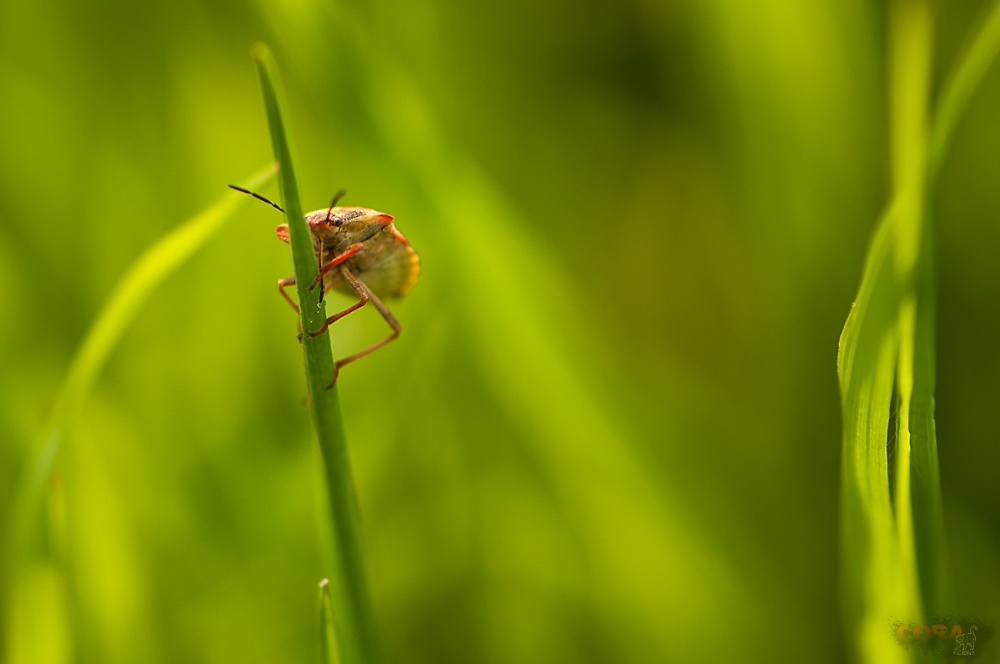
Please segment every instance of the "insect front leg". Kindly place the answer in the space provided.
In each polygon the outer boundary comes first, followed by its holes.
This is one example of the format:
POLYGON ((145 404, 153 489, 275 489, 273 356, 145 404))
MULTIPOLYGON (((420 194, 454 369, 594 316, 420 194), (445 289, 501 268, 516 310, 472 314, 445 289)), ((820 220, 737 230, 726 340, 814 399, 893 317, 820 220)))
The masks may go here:
POLYGON ((291 298, 288 294, 285 288, 296 284, 296 280, 294 276, 289 276, 278 281, 278 288, 279 292, 298 314, 299 310, 299 306, 291 298))
POLYGON ((318 330, 308 333, 312 336, 317 336, 323 333, 330 325, 338 320, 364 306, 368 302, 368 298, 366 295, 362 295, 360 301, 348 308, 327 318, 323 325, 318 330))
MULTIPOLYGON (((279 292, 295 311, 298 314, 300 310, 298 305, 291 298, 288 294, 285 288, 296 284, 296 280, 294 276, 289 276, 278 281, 278 286, 279 292)), ((301 326, 301 320, 299 320, 298 325, 300 331, 298 335, 298 339, 301 344, 302 339, 301 326)))
POLYGON ((315 288, 332 269, 359 252, 365 247, 359 242, 348 247, 345 251, 321 266, 316 277, 310 285, 309 290, 315 288))
MULTIPOLYGON (((341 263, 361 251, 364 246, 360 243, 355 243, 342 253, 326 263, 320 266, 317 276, 310 285, 310 290, 319 284, 328 272, 341 263)), ((298 304, 289 296, 285 288, 297 284, 294 275, 278 280, 278 286, 279 292, 298 314, 300 310, 298 304)), ((311 334, 315 336, 325 331, 329 325, 340 317, 364 305, 364 301, 357 305, 335 316, 329 318, 321 329, 311 334)))

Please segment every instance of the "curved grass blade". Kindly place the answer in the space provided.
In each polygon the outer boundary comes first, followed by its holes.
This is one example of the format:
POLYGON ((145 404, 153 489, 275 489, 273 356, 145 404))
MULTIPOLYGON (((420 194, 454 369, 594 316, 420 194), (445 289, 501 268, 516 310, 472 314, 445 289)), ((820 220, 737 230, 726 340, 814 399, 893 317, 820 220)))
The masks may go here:
POLYGON ((841 495, 842 599, 850 642, 862 653, 862 660, 900 661, 903 651, 890 642, 884 633, 883 620, 917 610, 916 606, 903 598, 905 581, 900 575, 899 547, 890 494, 886 436, 889 425, 899 347, 897 312, 900 294, 893 270, 892 236, 898 212, 891 208, 881 220, 869 249, 860 290, 841 336, 838 366, 842 398, 843 433, 841 495))
POLYGON ((929 3, 898 1, 893 8, 891 74, 894 202, 882 219, 870 246, 858 298, 842 332, 838 365, 843 405, 844 439, 842 466, 842 533, 845 613, 861 657, 875 662, 903 656, 887 649, 883 622, 888 618, 915 619, 954 612, 951 570, 947 552, 934 417, 935 358, 933 240, 928 201, 958 119, 1000 51, 1000 3, 996 3, 961 61, 947 80, 930 129, 925 125, 930 72, 931 9, 929 3), (894 428, 896 439, 895 487, 889 490, 886 432, 890 429, 890 407, 894 400, 897 413, 894 428))
POLYGON ((994 64, 1000 51, 1000 2, 996 2, 959 62, 946 79, 943 86, 940 101, 937 106, 930 141, 930 177, 935 180, 958 122, 974 92, 980 85, 990 67, 994 64))
MULTIPOLYGON (((121 279, 86 335, 72 362, 47 423, 32 449, 25 457, 26 462, 16 500, 9 542, 11 549, 7 558, 9 580, 23 578, 18 573, 31 558, 46 557, 44 506, 47 500, 46 488, 67 433, 74 424, 108 359, 127 329, 153 291, 210 239, 233 216, 233 212, 246 202, 230 192, 210 208, 186 222, 153 245, 135 262, 121 279)), ((247 188, 259 187, 274 175, 274 167, 270 166, 246 181, 247 188)), ((4 599, 9 602, 10 593, 4 599)))
POLYGON ((929 2, 896 1, 890 11, 890 130, 894 194, 891 206, 880 222, 870 247, 858 296, 842 332, 838 362, 843 407, 842 491, 842 529, 843 601, 849 641, 857 650, 860 659, 867 661, 905 661, 910 656, 886 634, 885 621, 893 619, 916 620, 922 617, 911 481, 912 413, 917 362, 933 361, 933 347, 924 346, 917 352, 916 328, 933 302, 919 299, 916 284, 930 280, 926 228, 927 113, 933 19, 929 2), (887 444, 891 421, 896 439, 894 491, 890 491, 887 444), (889 416, 894 403, 897 409, 895 422, 889 416))
POLYGON ((295 180, 289 137, 283 122, 284 93, 273 56, 266 45, 258 43, 252 49, 262 88, 275 157, 279 165, 278 179, 287 220, 302 323, 304 356, 310 407, 322 457, 329 511, 331 549, 328 564, 336 639, 342 661, 352 664, 374 662, 376 657, 375 633, 363 563, 358 509, 336 387, 326 389, 334 368, 328 331, 314 337, 307 333, 320 329, 326 318, 325 307, 319 298, 321 289, 308 289, 318 272, 309 232, 304 219, 295 180))

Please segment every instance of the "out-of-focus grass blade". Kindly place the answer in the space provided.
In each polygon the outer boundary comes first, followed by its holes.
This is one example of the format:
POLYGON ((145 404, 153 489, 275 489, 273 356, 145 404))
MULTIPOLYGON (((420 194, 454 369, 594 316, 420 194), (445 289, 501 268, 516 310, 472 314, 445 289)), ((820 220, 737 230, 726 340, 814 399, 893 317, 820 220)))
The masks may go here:
MULTIPOLYGON (((890 11, 890 127, 894 199, 880 222, 870 248, 858 297, 843 330, 838 361, 843 407, 842 508, 843 601, 849 641, 854 644, 861 660, 882 662, 905 660, 910 656, 888 636, 885 622, 892 619, 915 620, 922 618, 917 552, 914 539, 915 519, 926 519, 928 514, 914 514, 911 479, 912 432, 933 415, 923 410, 914 423, 913 404, 928 405, 926 362, 933 362, 933 350, 927 333, 921 336, 922 347, 917 352, 917 320, 928 321, 924 308, 934 309, 931 299, 919 300, 916 284, 931 279, 925 230, 927 106, 930 69, 932 23, 930 3, 895 1, 890 11), (887 451, 890 411, 894 402, 898 411, 894 427, 896 441, 895 490, 890 493, 887 451), (915 397, 915 375, 921 375, 921 393, 915 397)), ((933 439, 919 434, 916 441, 921 447, 933 443, 933 439)), ((929 299, 933 292, 919 293, 929 299)))
POLYGON ((913 620, 954 611, 943 515, 934 414, 935 360, 933 238, 927 203, 960 113, 1000 51, 1000 3, 996 4, 953 73, 946 80, 932 127, 927 126, 926 109, 930 76, 931 9, 929 3, 900 0, 893 5, 890 22, 892 48, 890 82, 894 202, 882 219, 870 246, 861 287, 842 334, 838 364, 843 404, 844 440, 842 467, 842 531, 845 615, 862 660, 879 661, 903 657, 901 648, 888 646, 884 622, 892 618, 913 620), (896 485, 890 497, 886 451, 893 398, 897 409, 895 475, 896 485))
MULTIPOLYGON (((322 457, 330 517, 326 522, 331 527, 326 539, 332 543, 329 559, 333 614, 341 660, 352 664, 373 662, 376 657, 375 632, 363 562, 358 508, 336 387, 327 389, 334 368, 328 330, 319 336, 303 335, 303 348, 310 406, 322 457)), ((254 44, 252 52, 257 64, 275 157, 279 165, 279 182, 287 221, 303 332, 319 330, 326 318, 325 307, 319 299, 322 288, 308 289, 318 272, 310 235, 302 211, 295 179, 289 136, 283 121, 284 92, 272 53, 265 44, 254 44)))
POLYGON ((917 307, 913 333, 914 346, 912 392, 909 409, 910 453, 910 495, 913 518, 913 537, 922 602, 926 612, 932 615, 948 615, 958 607, 954 606, 951 563, 948 554, 941 493, 940 473, 934 415, 935 365, 935 324, 936 308, 934 282, 932 228, 926 224, 914 287, 917 307))
MULTIPOLYGON (((537 446, 533 447, 567 512, 573 515, 588 547, 613 573, 593 582, 614 597, 600 606, 616 619, 631 621, 636 629, 662 640, 656 646, 670 652, 701 653, 697 640, 691 640, 688 652, 661 625, 682 621, 689 624, 710 620, 721 596, 733 612, 750 611, 751 602, 740 575, 703 533, 704 526, 688 516, 684 500, 646 471, 627 430, 597 392, 569 337, 586 335, 586 324, 577 323, 578 312, 565 305, 566 294, 572 292, 553 257, 531 239, 529 222, 521 218, 479 166, 454 147, 421 89, 376 53, 368 53, 372 97, 361 98, 381 135, 393 148, 393 157, 417 182, 451 248, 436 258, 454 262, 436 269, 462 276, 452 284, 457 310, 474 325, 470 343, 501 407, 522 422, 537 446), (552 408, 544 395, 551 394, 574 408, 552 408), (631 534, 644 532, 643 551, 635 551, 631 534), (644 561, 643 574, 634 574, 637 559, 644 561), (655 590, 670 586, 671 594, 655 590)), ((717 646, 714 654, 720 659, 739 658, 740 646, 736 639, 717 646)))
POLYGON ((887 437, 899 347, 897 316, 900 293, 893 269, 893 232, 897 225, 895 208, 890 208, 880 221, 870 247, 858 295, 841 336, 838 366, 842 394, 843 424, 841 525, 842 529, 842 597, 850 642, 871 661, 905 661, 904 652, 886 636, 885 619, 918 611, 911 594, 904 589, 908 584, 899 565, 900 545, 895 525, 888 480, 887 437))
MULTIPOLYGON (((54 465, 67 432, 73 425, 111 353, 153 291, 212 237, 245 201, 234 193, 228 193, 210 208, 191 219, 156 243, 137 260, 117 285, 82 342, 59 393, 47 424, 32 450, 28 452, 15 505, 8 558, 8 579, 16 579, 30 585, 35 578, 41 584, 33 590, 25 587, 13 588, 4 599, 18 604, 8 607, 7 614, 22 622, 35 615, 38 620, 47 620, 54 615, 25 613, 21 600, 47 597, 58 603, 54 587, 66 590, 66 579, 54 580, 60 573, 57 569, 43 570, 48 563, 28 567, 32 560, 40 561, 50 556, 41 517, 54 465)), ((32 640, 30 626, 19 623, 10 625, 8 654, 20 652, 20 645, 32 640)), ((274 167, 270 166, 245 182, 247 188, 257 188, 274 175, 274 167)), ((11 657, 10 661, 27 661, 11 657)), ((64 614, 66 606, 58 610, 64 614)))
MULTIPOLYGON (((915 276, 915 294, 920 305, 916 313, 913 395, 910 409, 912 488, 911 494, 914 517, 914 538, 919 563, 918 570, 924 605, 929 611, 942 615, 958 609, 954 604, 952 574, 946 546, 934 412, 935 358, 935 308, 933 274, 932 228, 928 223, 919 256, 920 269, 915 276)), ((1000 2, 996 2, 990 10, 962 56, 944 81, 941 95, 933 116, 927 159, 927 188, 932 190, 956 127, 971 98, 1000 53, 1000 2)))
POLYGON ((340 660, 337 650, 336 634, 333 621, 328 580, 324 578, 319 585, 319 658, 320 664, 339 664, 340 660))
POLYGON ((935 114, 930 143, 930 175, 933 180, 936 176, 956 126, 970 99, 995 61, 1000 50, 1000 2, 996 2, 955 68, 945 80, 935 114))

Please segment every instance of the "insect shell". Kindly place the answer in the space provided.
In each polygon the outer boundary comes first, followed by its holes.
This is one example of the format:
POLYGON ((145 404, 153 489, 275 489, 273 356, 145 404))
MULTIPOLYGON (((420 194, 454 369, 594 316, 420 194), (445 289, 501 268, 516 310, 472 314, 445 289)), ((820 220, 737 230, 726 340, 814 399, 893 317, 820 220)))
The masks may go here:
MULTIPOLYGON (((317 210, 306 215, 314 252, 320 265, 325 265, 339 257, 359 243, 361 247, 342 263, 378 297, 398 297, 404 295, 416 281, 420 272, 419 258, 406 239, 393 225, 391 215, 364 207, 342 206, 317 210)), ((337 290, 350 295, 355 294, 355 290, 343 277, 339 269, 331 269, 324 275, 324 291, 337 290)), ((287 224, 281 224, 275 230, 277 237, 285 242, 289 241, 287 224)))

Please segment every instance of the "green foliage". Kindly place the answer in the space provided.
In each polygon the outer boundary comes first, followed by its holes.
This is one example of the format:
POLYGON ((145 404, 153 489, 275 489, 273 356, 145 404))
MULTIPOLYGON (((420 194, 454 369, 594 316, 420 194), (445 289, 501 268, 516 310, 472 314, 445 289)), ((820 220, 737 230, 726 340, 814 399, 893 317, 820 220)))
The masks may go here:
POLYGON ((319 585, 319 639, 320 647, 319 651, 321 664, 338 664, 340 659, 338 654, 336 632, 333 618, 328 580, 324 579, 319 585))
MULTIPOLYGON (((238 196, 226 195, 222 200, 165 236, 141 256, 123 277, 89 330, 74 358, 47 422, 35 445, 27 455, 13 516, 6 578, 15 580, 5 599, 17 606, 40 600, 49 604, 39 614, 52 613, 56 625, 47 633, 34 633, 34 624, 14 625, 7 655, 14 661, 60 661, 67 655, 54 653, 71 650, 73 635, 65 633, 67 614, 79 609, 71 597, 70 567, 66 564, 64 509, 60 480, 55 470, 65 439, 76 423, 110 355, 135 317, 157 288, 230 220, 238 206, 238 196), (38 533, 47 529, 53 531, 39 540, 38 533)), ((247 180, 246 187, 258 187, 273 175, 273 167, 247 180)), ((79 616, 75 616, 75 625, 80 626, 79 616)))
POLYGON ((844 443, 842 464, 843 600, 848 633, 856 638, 858 658, 871 662, 906 661, 910 654, 885 638, 887 617, 904 618, 922 625, 956 614, 942 500, 934 413, 936 312, 931 221, 932 186, 959 112, 1000 47, 999 4, 947 84, 933 127, 928 118, 933 17, 930 3, 900 2, 893 4, 889 22, 890 66, 889 74, 893 201, 881 219, 870 247, 859 292, 841 336, 838 364, 843 403, 844 443), (889 447, 894 449, 894 486, 890 488, 889 447))
MULTIPOLYGON (((54 1, 0 6, 0 280, 0 536, 4 551, 0 638, 7 661, 198 662, 327 660, 339 614, 335 571, 329 484, 312 421, 316 396, 339 404, 357 490, 361 545, 380 650, 390 662, 830 661, 911 656, 895 642, 890 620, 973 619, 997 627, 999 517, 992 415, 1000 388, 997 246, 1000 233, 995 157, 1000 150, 996 3, 935 3, 934 17, 901 29, 896 5, 857 1, 457 2, 121 3, 54 1), (316 390, 323 368, 304 374, 298 322, 275 291, 276 280, 304 268, 273 235, 279 213, 232 192, 223 200, 243 210, 149 292, 139 292, 103 348, 49 473, 38 452, 63 386, 81 385, 72 366, 135 260, 213 202, 250 166, 274 160, 247 45, 270 43, 283 72, 302 205, 319 209, 344 187, 344 203, 385 209, 421 256, 423 274, 406 298, 390 305, 404 329, 400 339, 345 369, 334 391, 316 390), (318 636, 316 582, 330 577, 330 605, 320 600, 318 636), (21 512, 30 486, 42 513, 21 512), (836 366, 837 335, 854 304, 836 366)), ((332 326, 332 357, 342 357, 382 337, 385 323, 368 307, 332 326)), ((995 657, 996 644, 983 628, 977 662, 995 657)), ((266 194, 291 209, 294 185, 266 194)), ((319 337, 305 351, 328 352, 319 337)))

